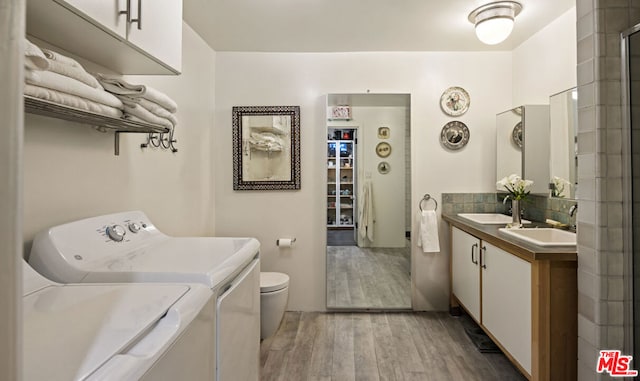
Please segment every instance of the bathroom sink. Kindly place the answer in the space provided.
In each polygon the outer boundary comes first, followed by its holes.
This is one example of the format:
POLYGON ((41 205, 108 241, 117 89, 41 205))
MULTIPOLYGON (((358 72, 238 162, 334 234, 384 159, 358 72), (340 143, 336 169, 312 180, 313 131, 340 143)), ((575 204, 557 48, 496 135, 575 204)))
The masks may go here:
MULTIPOLYGON (((496 213, 459 213, 458 216, 480 224, 506 224, 512 222, 512 217, 507 215, 496 213)), ((522 219, 521 223, 530 223, 530 221, 522 219)))
POLYGON ((528 228, 516 229, 500 228, 499 231, 519 239, 541 246, 576 246, 576 234, 572 232, 551 228, 528 228))

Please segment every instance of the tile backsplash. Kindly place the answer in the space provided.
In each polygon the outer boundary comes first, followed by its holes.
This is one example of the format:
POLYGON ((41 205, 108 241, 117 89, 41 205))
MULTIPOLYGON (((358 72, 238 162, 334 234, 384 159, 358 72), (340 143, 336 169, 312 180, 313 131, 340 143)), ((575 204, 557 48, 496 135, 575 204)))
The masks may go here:
MULTIPOLYGON (((507 214, 510 209, 510 200, 503 204, 503 200, 507 193, 497 192, 499 193, 442 193, 442 212, 445 214, 468 213, 503 213, 507 214)), ((571 200, 559 198, 550 198, 546 196, 530 195, 523 204, 524 214, 524 218, 537 222, 543 222, 547 219, 552 219, 568 225, 575 225, 575 213, 572 218, 569 213, 569 209, 576 204, 576 200, 571 200)))

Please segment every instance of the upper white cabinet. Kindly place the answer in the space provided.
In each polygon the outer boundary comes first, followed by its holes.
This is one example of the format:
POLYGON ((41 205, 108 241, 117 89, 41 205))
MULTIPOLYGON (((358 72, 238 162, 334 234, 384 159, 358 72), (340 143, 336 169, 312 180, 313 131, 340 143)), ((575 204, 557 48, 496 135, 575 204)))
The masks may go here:
POLYGON ((27 0, 27 34, 35 37, 122 74, 179 74, 181 70, 182 52, 182 0, 41 0, 27 0))

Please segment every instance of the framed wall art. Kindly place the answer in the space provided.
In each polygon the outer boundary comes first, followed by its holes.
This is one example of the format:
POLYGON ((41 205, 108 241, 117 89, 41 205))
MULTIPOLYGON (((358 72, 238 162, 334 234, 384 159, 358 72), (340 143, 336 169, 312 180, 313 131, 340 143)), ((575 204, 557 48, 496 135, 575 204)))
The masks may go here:
POLYGON ((237 106, 232 108, 233 140, 233 190, 298 190, 301 186, 300 161, 300 106, 237 106))

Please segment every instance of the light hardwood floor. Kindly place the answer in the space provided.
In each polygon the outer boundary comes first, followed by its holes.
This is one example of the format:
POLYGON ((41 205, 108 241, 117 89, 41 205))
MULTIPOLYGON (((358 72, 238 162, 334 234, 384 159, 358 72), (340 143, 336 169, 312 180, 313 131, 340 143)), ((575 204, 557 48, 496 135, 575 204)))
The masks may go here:
POLYGON ((261 345, 261 381, 280 380, 314 380, 331 381, 354 380, 373 381, 378 380, 463 381, 523 381, 527 379, 501 354, 483 354, 478 352, 464 332, 461 319, 452 317, 447 313, 434 312, 420 313, 416 312, 388 313, 313 313, 287 312, 276 335, 263 341, 261 345))
POLYGON ((327 308, 346 309, 411 309, 410 248, 362 248, 355 246, 327 246, 327 308))

